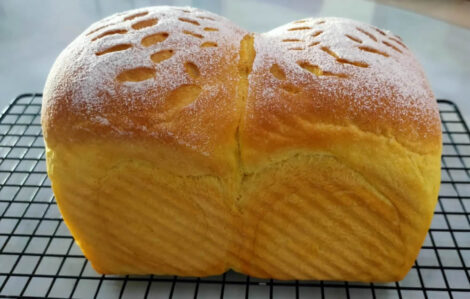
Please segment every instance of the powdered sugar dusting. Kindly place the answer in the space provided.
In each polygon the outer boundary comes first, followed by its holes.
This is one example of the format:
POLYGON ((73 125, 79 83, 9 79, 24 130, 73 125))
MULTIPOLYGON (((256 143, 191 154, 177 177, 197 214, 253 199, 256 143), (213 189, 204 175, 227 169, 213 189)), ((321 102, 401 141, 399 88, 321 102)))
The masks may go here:
POLYGON ((286 102, 272 100, 278 98, 279 90, 288 84, 308 90, 315 90, 316 94, 330 95, 328 102, 322 102, 317 99, 312 99, 312 105, 334 107, 331 102, 338 101, 344 94, 349 99, 347 103, 337 103, 338 107, 347 105, 350 121, 358 117, 363 119, 368 115, 390 119, 397 122, 407 122, 411 117, 417 122, 433 131, 433 126, 426 126, 426 120, 438 118, 437 105, 416 60, 408 49, 391 33, 356 21, 339 18, 321 18, 319 19, 307 19, 287 24, 255 37, 255 49, 257 54, 253 67, 252 77, 260 76, 262 83, 250 85, 251 91, 258 94, 255 109, 269 111, 291 109, 286 102), (286 76, 286 80, 281 81, 267 71, 274 64, 280 65, 286 76))
MULTIPOLYGON (((197 18, 200 26, 196 26, 178 20, 183 17, 191 18, 183 10, 190 11, 193 18, 208 15, 215 20, 225 20, 221 17, 197 9, 191 8, 157 7, 140 9, 129 11, 125 15, 116 14, 93 25, 74 41, 68 48, 79 48, 83 51, 80 59, 75 61, 71 68, 85 68, 91 70, 86 73, 88 77, 82 85, 76 88, 77 95, 73 100, 73 104, 79 104, 86 103, 92 109, 99 109, 98 96, 92 92, 105 89, 111 94, 116 91, 113 82, 108 78, 114 78, 122 71, 139 67, 145 67, 154 68, 159 81, 157 85, 164 86, 167 90, 171 90, 181 85, 190 83, 182 67, 185 61, 199 61, 200 45, 203 41, 216 41, 219 46, 231 43, 232 34, 239 30, 234 26, 230 26, 229 22, 224 22, 223 26, 218 26, 219 31, 203 32, 203 27, 214 26, 215 21, 197 18), (148 47, 143 47, 140 42, 144 37, 160 32, 169 34, 168 38, 164 42, 148 47), (164 49, 175 49, 173 57, 157 64, 153 63, 150 58, 152 54, 164 49), (98 57, 94 54, 116 45, 129 43, 133 46, 123 52, 109 53, 102 57, 98 57), (158 23, 143 30, 133 30, 132 25, 140 21, 154 18, 158 19, 158 23), (126 34, 114 34, 92 41, 97 36, 105 32, 115 30, 127 30, 126 34), (183 33, 186 29, 199 32, 205 37, 200 41, 189 35, 183 33), (134 15, 148 11, 146 15, 124 21, 118 21, 134 15), (109 25, 103 29, 93 33, 89 37, 85 33, 104 25, 109 25)), ((151 87, 156 82, 149 80, 136 83, 132 82, 123 83, 127 88, 145 90, 151 87)), ((210 72, 211 63, 200 66, 202 72, 210 72)), ((219 51, 215 49, 208 48, 204 51, 212 51, 211 55, 217 56, 219 51)))
MULTIPOLYGON (((227 66, 237 69, 240 42, 247 32, 222 17, 199 9, 160 6, 139 9, 113 15, 92 25, 62 52, 50 73, 46 86, 44 112, 51 115, 59 112, 55 101, 67 101, 66 106, 71 115, 81 115, 75 127, 90 123, 122 136, 129 136, 138 131, 161 139, 168 138, 193 150, 197 144, 200 154, 209 155, 211 134, 220 130, 220 124, 213 118, 237 115, 236 90, 239 78, 234 74, 219 81, 212 74, 223 75, 222 69, 227 66), (172 92, 182 87, 195 85, 202 90, 192 102, 166 103, 172 92), (180 125, 166 126, 165 110, 183 106, 194 108, 185 110, 185 119, 180 125), (195 75, 184 68, 189 64, 195 67, 195 75), (200 116, 205 111, 213 114, 209 117, 200 116), (152 59, 157 53, 166 53, 159 57, 152 59), (162 124, 157 131, 154 123, 162 124)), ((249 79, 249 93, 254 99, 247 111, 247 118, 275 118, 279 110, 286 114, 297 115, 302 112, 284 98, 306 95, 316 95, 309 100, 310 108, 346 119, 346 123, 366 123, 374 117, 373 126, 387 128, 391 122, 394 128, 407 134, 413 129, 404 126, 411 118, 419 129, 409 134, 425 134, 436 128, 425 124, 430 121, 439 124, 437 105, 417 61, 399 38, 389 32, 355 21, 338 18, 321 18, 295 21, 263 34, 255 34, 254 43, 256 55, 249 79)))
MULTIPOLYGON (((195 84, 195 80, 184 68, 186 61, 196 65, 202 77, 209 77, 237 53, 240 40, 246 32, 224 18, 205 11, 188 7, 180 7, 158 6, 139 9, 112 15, 92 25, 79 36, 62 52, 49 76, 50 83, 46 84, 46 93, 50 84, 52 93, 67 94, 68 110, 88 115, 85 119, 100 126, 107 127, 119 134, 131 134, 131 132, 123 133, 122 128, 131 127, 143 131, 149 129, 136 123, 141 111, 160 111, 159 105, 165 107, 165 100, 172 91, 182 86, 195 84), (160 61, 152 62, 151 55, 164 50, 171 50, 171 56, 160 61), (110 119, 119 114, 133 116, 122 120, 120 125, 110 119), (64 74, 74 74, 72 81, 65 84, 54 83, 63 80, 64 74), (158 35, 145 44, 141 40, 152 35, 158 35), (114 106, 126 107, 120 111, 115 111, 114 106), (145 70, 145 74, 139 73, 139 69, 145 70)), ((213 81, 212 85, 201 82, 203 90, 199 98, 189 105, 204 105, 203 101, 213 94, 212 89, 216 88, 220 96, 228 99, 232 99, 225 87, 213 81)), ((176 140, 181 144, 208 143, 200 139, 202 135, 194 137, 187 134, 184 140, 176 140)), ((50 97, 45 111, 52 111, 55 98, 61 99, 64 97, 50 97)), ((173 133, 174 138, 184 138, 173 133)), ((235 65, 237 61, 229 61, 235 65)))

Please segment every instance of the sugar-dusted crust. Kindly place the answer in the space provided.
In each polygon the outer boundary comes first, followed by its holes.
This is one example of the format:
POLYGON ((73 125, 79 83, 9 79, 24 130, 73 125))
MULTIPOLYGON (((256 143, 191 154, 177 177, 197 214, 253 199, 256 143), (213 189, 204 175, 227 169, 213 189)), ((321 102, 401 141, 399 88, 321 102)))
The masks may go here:
POLYGON ((82 142, 88 138, 130 140, 164 144, 171 150, 190 152, 218 163, 217 157, 232 152, 236 144, 233 138, 238 122, 238 109, 236 99, 238 76, 237 66, 240 40, 247 33, 223 17, 197 9, 160 6, 134 10, 114 15, 92 25, 73 41, 59 56, 50 73, 45 87, 42 117, 45 138, 50 146, 57 142, 82 142))
MULTIPOLYGON (((308 132, 309 126, 330 125, 341 127, 356 127, 361 130, 396 140, 412 151, 426 153, 439 151, 441 144, 440 122, 437 104, 423 72, 410 50, 405 46, 399 37, 375 27, 351 20, 339 18, 301 19, 255 36, 254 48, 256 55, 249 83, 249 94, 242 128, 245 132, 243 142, 252 150, 271 152, 282 148, 311 146, 315 141, 308 132), (284 137, 276 138, 277 133, 284 137)), ((255 157, 244 156, 249 160, 255 157)))
POLYGON ((91 26, 62 52, 51 71, 45 88, 42 121, 47 150, 48 173, 62 214, 73 235, 95 268, 102 273, 135 274, 161 274, 202 276, 219 274, 230 268, 253 276, 283 279, 321 279, 375 281, 390 281, 402 279, 414 262, 430 224, 439 189, 440 173, 441 131, 437 105, 421 67, 399 37, 369 25, 346 19, 326 18, 298 20, 263 34, 250 34, 221 17, 198 9, 173 7, 151 7, 114 15, 91 26))

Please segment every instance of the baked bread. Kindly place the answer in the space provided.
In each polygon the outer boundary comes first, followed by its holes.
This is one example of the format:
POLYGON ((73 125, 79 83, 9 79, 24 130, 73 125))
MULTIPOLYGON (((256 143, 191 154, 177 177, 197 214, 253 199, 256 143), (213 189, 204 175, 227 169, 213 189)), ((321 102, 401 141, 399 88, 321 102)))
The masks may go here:
POLYGON ((216 275, 230 269, 261 278, 368 281, 394 281, 402 279, 412 266, 429 227, 437 199, 440 179, 441 131, 437 104, 421 67, 399 37, 375 27, 351 20, 336 18, 303 19, 262 34, 249 33, 222 17, 199 9, 161 6, 145 8, 116 14, 94 24, 71 43, 58 57, 48 77, 44 92, 42 124, 47 151, 47 168, 58 205, 68 227, 87 258, 98 272, 112 274, 165 274, 189 276, 216 275))

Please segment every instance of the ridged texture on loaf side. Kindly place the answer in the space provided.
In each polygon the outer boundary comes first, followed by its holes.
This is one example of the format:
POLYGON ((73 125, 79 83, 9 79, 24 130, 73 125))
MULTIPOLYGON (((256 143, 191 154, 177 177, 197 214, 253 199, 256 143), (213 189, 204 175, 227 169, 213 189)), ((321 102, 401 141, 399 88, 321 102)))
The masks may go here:
POLYGON ((230 195, 219 178, 208 176, 183 176, 158 168, 159 163, 148 156, 140 155, 132 149, 132 145, 118 147, 107 142, 102 143, 67 146, 58 146, 54 151, 48 150, 48 170, 61 212, 73 235, 96 270, 102 273, 125 274, 131 273, 138 274, 156 273, 189 276, 205 276, 224 272, 227 268, 232 223, 229 202, 225 200, 230 195))
POLYGON ((282 160, 265 164, 254 172, 246 174, 242 185, 239 208, 243 212, 239 235, 241 247, 239 264, 234 267, 239 271, 259 277, 275 277, 279 279, 307 278, 371 281, 393 281, 402 279, 413 264, 430 224, 437 197, 440 178, 440 156, 410 153, 398 143, 356 130, 343 130, 339 132, 329 128, 314 133, 329 135, 328 146, 311 149, 294 150, 285 153, 282 160), (350 138, 358 142, 352 145, 350 138))

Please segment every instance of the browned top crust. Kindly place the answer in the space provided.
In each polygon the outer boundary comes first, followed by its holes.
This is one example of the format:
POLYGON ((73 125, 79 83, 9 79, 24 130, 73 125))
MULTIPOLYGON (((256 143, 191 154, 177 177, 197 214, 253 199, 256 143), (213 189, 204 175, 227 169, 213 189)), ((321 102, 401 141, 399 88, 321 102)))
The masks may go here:
POLYGON ((250 34, 224 18, 198 9, 160 6, 140 9, 114 15, 94 24, 71 43, 59 56, 50 73, 45 87, 42 120, 46 141, 50 147, 59 142, 79 142, 87 138, 105 140, 109 138, 156 143, 219 159, 247 148, 249 153, 263 155, 281 148, 310 147, 316 140, 313 127, 324 126, 353 127, 365 132, 393 139, 413 151, 423 153, 439 151, 441 141, 441 131, 437 104, 422 69, 410 51, 397 36, 366 24, 341 18, 304 19, 290 23, 263 34, 255 34, 251 41, 243 44, 242 40, 250 34))

